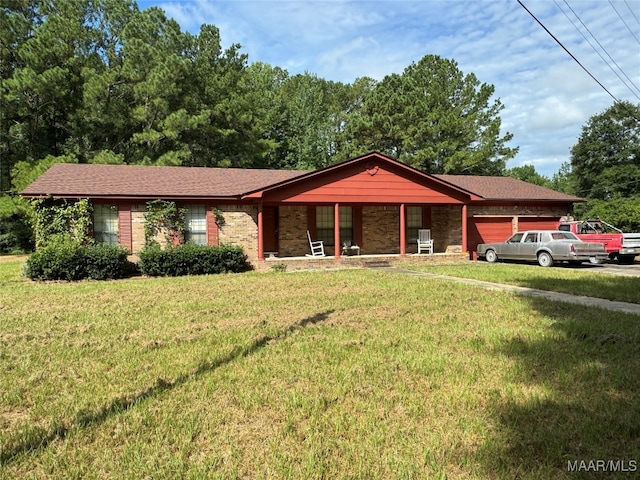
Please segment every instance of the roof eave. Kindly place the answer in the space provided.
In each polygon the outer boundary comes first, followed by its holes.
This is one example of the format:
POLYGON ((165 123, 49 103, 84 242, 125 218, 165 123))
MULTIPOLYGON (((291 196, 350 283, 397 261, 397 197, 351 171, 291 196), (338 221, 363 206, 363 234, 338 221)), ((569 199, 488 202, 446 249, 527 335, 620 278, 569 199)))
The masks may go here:
POLYGON ((172 200, 209 201, 237 201, 241 199, 241 195, 219 196, 193 195, 151 195, 147 194, 143 195, 125 194, 112 195, 108 194, 67 193, 23 193, 20 195, 29 199, 47 198, 62 199, 70 199, 85 198, 103 200, 116 200, 121 201, 125 200, 138 201, 146 201, 159 199, 172 200))

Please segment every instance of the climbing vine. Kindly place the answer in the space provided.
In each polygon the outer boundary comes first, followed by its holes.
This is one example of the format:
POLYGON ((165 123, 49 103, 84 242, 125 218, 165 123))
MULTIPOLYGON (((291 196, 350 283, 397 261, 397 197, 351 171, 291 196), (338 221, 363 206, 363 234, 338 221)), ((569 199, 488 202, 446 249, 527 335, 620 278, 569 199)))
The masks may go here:
POLYGON ((215 219, 215 222, 218 227, 223 227, 226 223, 226 221, 223 212, 217 207, 212 207, 211 211, 215 219))
POLYGON ((86 199, 70 202, 66 200, 57 200, 50 198, 35 199, 31 201, 30 218, 35 237, 36 249, 44 246, 51 242, 57 241, 64 238, 80 245, 87 245, 93 243, 91 235, 93 207, 90 201, 86 199))
POLYGON ((175 202, 162 200, 154 200, 148 202, 145 214, 145 246, 149 247, 154 246, 159 246, 156 237, 159 233, 164 232, 164 237, 167 245, 172 245, 177 238, 179 244, 183 242, 185 230, 185 221, 186 209, 177 207, 175 202))

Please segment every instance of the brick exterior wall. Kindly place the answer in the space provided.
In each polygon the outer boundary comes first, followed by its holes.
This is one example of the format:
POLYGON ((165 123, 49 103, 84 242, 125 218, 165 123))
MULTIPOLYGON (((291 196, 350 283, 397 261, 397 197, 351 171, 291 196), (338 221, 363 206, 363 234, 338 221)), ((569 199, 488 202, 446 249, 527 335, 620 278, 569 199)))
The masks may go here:
POLYGON ((361 254, 399 254, 399 207, 395 206, 364 206, 362 214, 362 237, 361 254))
MULTIPOLYGON (((399 254, 399 206, 362 206, 362 234, 361 255, 399 254)), ((209 235, 210 244, 231 244, 242 246, 250 261, 255 264, 257 260, 257 205, 216 205, 224 217, 225 223, 217 233, 217 241, 209 235)), ((279 207, 279 257, 290 257, 303 256, 309 253, 309 244, 306 236, 307 224, 307 205, 286 205, 279 207)), ((445 252, 460 251, 462 242, 461 206, 432 206, 430 223, 435 252, 445 252)), ((512 217, 513 231, 518 231, 518 216, 535 217, 560 217, 568 213, 561 207, 529 206, 472 206, 468 208, 468 216, 485 215, 508 216, 512 217)), ((144 215, 146 211, 146 204, 131 204, 131 250, 134 255, 144 247, 144 215)), ((415 244, 409 244, 406 253, 416 253, 415 244)), ((161 245, 165 243, 164 233, 160 233, 156 238, 161 245)), ((207 205, 207 222, 213 221, 213 215, 208 214, 211 206, 207 205)), ((326 255, 334 255, 333 247, 325 247, 326 255)))
MULTIPOLYGON (((131 223, 132 253, 135 254, 139 253, 143 249, 145 242, 145 235, 144 230, 145 220, 144 216, 146 211, 146 204, 142 203, 143 204, 135 204, 131 205, 131 223)), ((159 241, 164 239, 159 238, 159 241)))
POLYGON ((289 206, 279 206, 279 228, 278 232, 279 240, 279 250, 278 257, 302 256, 310 252, 310 248, 306 234, 307 226, 307 206, 295 205, 289 206))
POLYGON ((257 206, 253 205, 218 205, 217 208, 221 211, 224 218, 224 225, 220 226, 218 232, 219 244, 230 244, 242 247, 250 262, 254 263, 257 259, 258 245, 257 210, 257 206))
POLYGON ((460 251, 462 243, 462 206, 448 205, 446 206, 433 206, 431 209, 431 235, 434 242, 434 252, 460 251))

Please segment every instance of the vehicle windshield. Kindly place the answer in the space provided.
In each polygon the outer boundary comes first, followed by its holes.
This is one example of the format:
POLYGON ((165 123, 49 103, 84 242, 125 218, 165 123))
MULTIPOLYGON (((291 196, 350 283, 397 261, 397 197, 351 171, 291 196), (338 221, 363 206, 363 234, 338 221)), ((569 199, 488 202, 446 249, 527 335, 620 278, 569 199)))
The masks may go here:
POLYGON ((578 240, 578 238, 574 234, 570 232, 559 231, 557 232, 551 232, 551 236, 553 240, 578 240))
POLYGON ((521 241, 523 234, 524 233, 516 233, 505 242, 508 243, 518 243, 521 241))

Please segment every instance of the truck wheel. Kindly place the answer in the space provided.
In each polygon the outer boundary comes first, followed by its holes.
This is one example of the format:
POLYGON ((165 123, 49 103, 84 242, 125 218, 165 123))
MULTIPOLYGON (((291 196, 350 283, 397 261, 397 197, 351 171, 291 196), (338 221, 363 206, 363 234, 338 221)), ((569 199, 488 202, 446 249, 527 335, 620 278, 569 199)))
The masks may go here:
POLYGON ((549 267, 553 266, 554 262, 554 261, 551 255, 547 252, 544 252, 544 251, 539 253, 537 258, 538 260, 539 265, 543 267, 549 267))
POLYGON ((485 253, 485 258, 488 263, 495 263, 497 260, 498 259, 496 254, 494 250, 487 250, 485 253))
POLYGON ((625 265, 629 265, 634 263, 635 257, 634 255, 618 255, 618 264, 625 265))

